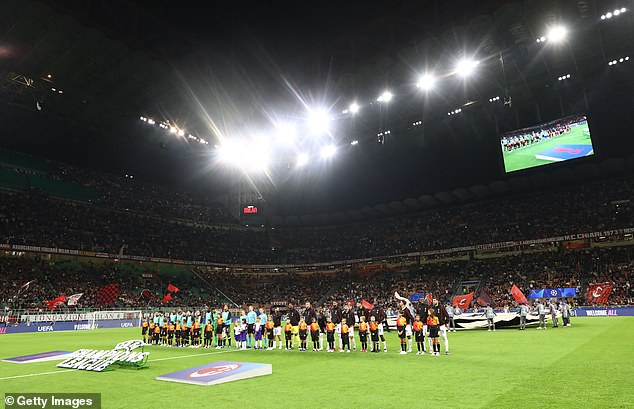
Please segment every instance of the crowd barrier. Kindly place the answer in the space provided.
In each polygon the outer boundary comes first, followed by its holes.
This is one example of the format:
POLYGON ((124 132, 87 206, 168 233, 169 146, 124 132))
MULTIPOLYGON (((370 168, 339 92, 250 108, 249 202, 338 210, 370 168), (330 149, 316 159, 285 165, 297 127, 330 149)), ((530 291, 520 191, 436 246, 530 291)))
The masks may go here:
MULTIPOLYGON (((0 335, 5 334, 39 332, 73 331, 82 330, 88 330, 104 328, 135 328, 140 326, 138 317, 131 319, 115 319, 93 320, 80 319, 78 320, 63 320, 59 319, 52 321, 37 320, 17 323, 13 322, 4 322, 0 323, 0 335)), ((592 307, 577 307, 573 308, 573 316, 582 317, 603 317, 634 316, 634 306, 600 308, 592 307)), ((466 314, 456 321, 461 320, 469 324, 475 324, 470 321, 477 321, 481 314, 466 314)), ((498 313, 497 321, 505 321, 500 318, 510 317, 514 318, 517 314, 513 312, 507 314, 498 313)), ((395 328, 395 317, 388 317, 388 324, 391 328, 395 328)), ((479 326, 467 325, 456 325, 465 329, 479 326)), ((515 325, 516 323, 507 320, 509 325, 515 325)), ((47 314, 47 318, 57 314, 47 314)), ((61 313, 57 318, 64 318, 61 313)))
POLYGON ((78 321, 66 321, 44 322, 31 322, 9 323, 5 326, 1 324, 0 329, 0 334, 26 333, 35 332, 51 332, 75 330, 88 330, 102 328, 131 328, 138 327, 138 320, 109 320, 97 321, 82 320, 78 321))

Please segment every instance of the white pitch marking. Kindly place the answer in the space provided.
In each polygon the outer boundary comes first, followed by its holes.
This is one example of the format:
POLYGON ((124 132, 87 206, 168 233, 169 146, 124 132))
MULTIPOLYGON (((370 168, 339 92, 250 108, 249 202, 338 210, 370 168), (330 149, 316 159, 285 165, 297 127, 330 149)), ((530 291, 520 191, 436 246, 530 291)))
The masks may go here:
MULTIPOLYGON (((208 355, 238 352, 238 350, 230 350, 228 351, 217 351, 213 352, 196 354, 180 356, 162 358, 150 360, 150 362, 161 361, 192 357, 208 355)), ((39 373, 20 375, 6 377, 0 378, 0 381, 5 380, 36 376, 67 372, 74 371, 78 371, 75 369, 64 369, 66 370, 52 371, 39 373)))
POLYGON ((12 376, 0 378, 0 380, 4 380, 20 378, 36 376, 51 374, 60 373, 65 372, 76 371, 76 369, 67 369, 65 370, 53 371, 38 373, 12 376))

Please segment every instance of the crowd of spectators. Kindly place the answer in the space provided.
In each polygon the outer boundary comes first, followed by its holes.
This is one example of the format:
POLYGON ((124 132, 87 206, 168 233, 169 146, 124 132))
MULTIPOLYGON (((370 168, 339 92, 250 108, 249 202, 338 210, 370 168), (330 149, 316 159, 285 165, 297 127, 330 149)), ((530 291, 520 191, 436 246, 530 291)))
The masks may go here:
MULTIPOLYGON (((196 223, 196 219, 180 220, 162 217, 148 204, 147 211, 140 211, 146 206, 138 200, 135 212, 126 207, 108 207, 64 201, 32 193, 0 191, 0 242, 115 253, 123 250, 125 254, 222 263, 255 264, 295 264, 376 257, 512 240, 536 239, 574 233, 622 228, 634 225, 631 201, 633 192, 630 186, 633 178, 615 178, 535 192, 503 196, 491 199, 440 207, 405 215, 329 227, 273 228, 246 228, 242 226, 221 226, 196 223)), ((122 198, 137 196, 119 193, 122 198)))
MULTIPOLYGON (((48 311, 44 301, 50 301, 63 294, 67 297, 74 294, 84 293, 75 308, 139 308, 162 304, 162 298, 166 293, 170 279, 167 275, 154 271, 145 270, 145 276, 138 271, 123 269, 113 263, 84 263, 52 261, 43 259, 20 257, 0 257, 0 304, 6 308, 40 311, 48 311), (102 304, 98 297, 99 289, 110 284, 119 284, 119 289, 112 303, 102 304), (28 283, 28 287, 22 287, 28 283)), ((209 295, 197 289, 195 295, 191 290, 196 287, 187 282, 181 291, 174 295, 176 301, 185 305, 196 305, 210 299, 209 295)))
POLYGON ((7 308, 46 311, 45 302, 63 294, 85 293, 76 308, 141 308, 178 306, 199 309, 227 304, 242 307, 250 304, 263 306, 282 305, 292 302, 297 305, 309 301, 316 305, 331 305, 333 301, 357 303, 364 300, 392 311, 398 308, 394 292, 407 296, 431 293, 444 304, 460 293, 460 285, 466 282, 475 283, 477 290, 487 292, 494 307, 499 308, 516 306, 509 290, 514 283, 528 296, 532 289, 574 287, 577 293, 576 304, 585 304, 585 297, 588 287, 593 284, 609 284, 615 286, 607 304, 634 304, 634 291, 632 287, 632 269, 634 265, 634 246, 584 249, 528 253, 480 259, 423 264, 407 269, 376 270, 368 273, 353 269, 307 274, 280 272, 254 273, 199 267, 178 278, 142 267, 124 268, 113 262, 87 263, 55 261, 24 257, 0 257, 0 302, 7 308), (98 292, 104 285, 118 283, 120 289, 115 300, 105 305, 100 303, 98 292), (162 298, 171 282, 180 289, 169 302, 164 303, 162 298), (33 281, 27 290, 21 290, 21 285, 33 281))
POLYGON ((199 190, 184 190, 142 182, 131 175, 118 176, 77 167, 61 163, 54 163, 49 175, 52 179, 78 183, 84 186, 95 189, 100 197, 100 205, 108 207, 136 211, 165 218, 177 219, 209 224, 236 224, 237 220, 232 216, 226 207, 219 202, 217 196, 210 192, 199 190))

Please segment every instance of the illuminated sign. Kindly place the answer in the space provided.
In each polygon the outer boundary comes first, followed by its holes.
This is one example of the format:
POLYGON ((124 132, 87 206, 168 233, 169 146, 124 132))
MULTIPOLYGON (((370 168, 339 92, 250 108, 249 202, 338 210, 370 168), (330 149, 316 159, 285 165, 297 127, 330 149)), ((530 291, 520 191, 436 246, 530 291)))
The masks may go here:
POLYGON ((250 205, 248 206, 243 208, 243 213, 246 214, 257 214, 258 212, 258 208, 255 206, 250 205))

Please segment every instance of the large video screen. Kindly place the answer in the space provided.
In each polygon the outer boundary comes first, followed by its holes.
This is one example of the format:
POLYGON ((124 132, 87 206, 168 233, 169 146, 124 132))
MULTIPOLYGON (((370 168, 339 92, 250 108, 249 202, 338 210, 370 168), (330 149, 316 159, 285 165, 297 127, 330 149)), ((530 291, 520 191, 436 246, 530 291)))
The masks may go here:
POLYGON ((516 130, 503 134, 501 138, 501 146, 505 170, 507 173, 588 156, 593 155, 594 151, 586 115, 575 115, 528 128, 516 130))

